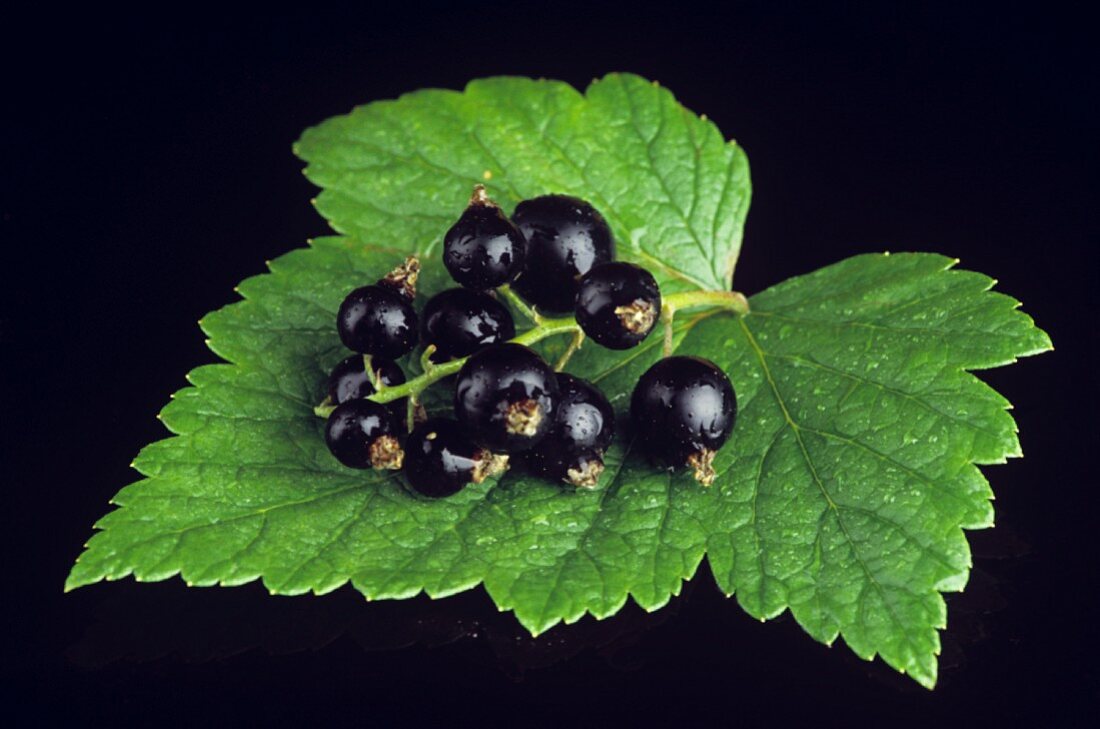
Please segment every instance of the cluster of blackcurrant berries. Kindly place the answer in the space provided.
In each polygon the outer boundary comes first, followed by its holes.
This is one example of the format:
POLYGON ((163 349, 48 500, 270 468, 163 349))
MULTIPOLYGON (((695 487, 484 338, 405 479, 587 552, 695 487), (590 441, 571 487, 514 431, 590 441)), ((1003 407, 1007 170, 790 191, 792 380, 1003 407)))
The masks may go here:
MULTIPOLYGON (((517 332, 510 312, 497 297, 496 289, 508 285, 538 312, 572 312, 585 335, 603 346, 621 350, 637 345, 654 330, 663 305, 657 282, 649 272, 634 264, 614 261, 614 241, 609 227, 599 212, 583 200, 563 195, 547 195, 520 202, 510 220, 478 185, 465 212, 444 236, 443 263, 459 286, 431 297, 418 316, 414 304, 420 262, 411 257, 377 283, 351 291, 340 306, 337 323, 341 341, 356 354, 340 362, 329 377, 326 404, 332 408, 324 433, 330 451, 342 464, 356 468, 401 469, 412 489, 426 496, 443 497, 505 470, 514 455, 535 475, 583 487, 595 487, 604 468, 604 453, 615 435, 615 415, 606 397, 590 383, 552 368, 535 351, 512 340, 517 332), (422 343, 426 368, 465 358, 453 381, 454 418, 426 416, 418 404, 406 398, 383 404, 367 398, 407 380, 394 360, 409 353, 422 343)), ((647 454, 665 468, 692 467, 698 480, 707 485, 714 479, 714 453, 729 437, 736 414, 736 398, 727 376, 713 364, 698 357, 665 357, 646 372, 635 387, 630 407, 631 420, 647 454)))

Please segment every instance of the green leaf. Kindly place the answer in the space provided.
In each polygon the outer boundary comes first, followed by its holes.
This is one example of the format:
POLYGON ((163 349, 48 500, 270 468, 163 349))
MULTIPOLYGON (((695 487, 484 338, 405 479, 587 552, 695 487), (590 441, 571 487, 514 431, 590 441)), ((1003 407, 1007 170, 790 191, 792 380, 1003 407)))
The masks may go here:
MULTIPOLYGON (((433 253, 444 230, 462 209, 470 185, 491 171, 491 190, 509 205, 522 197, 557 190, 593 200, 616 229, 622 258, 653 266, 668 290, 694 282, 724 289, 738 246, 748 192, 745 157, 663 91, 635 77, 611 76, 581 95, 561 84, 508 78, 476 82, 463 93, 428 91, 365 107, 307 132, 299 146, 313 180, 326 186, 317 205, 346 236, 321 238, 268 264, 272 272, 245 280, 238 289, 245 299, 206 316, 201 323, 213 351, 230 363, 198 367, 160 416, 175 436, 146 447, 133 464, 144 478, 120 491, 66 581, 69 589, 106 579, 159 580, 178 574, 193 585, 236 585, 259 578, 275 593, 329 592, 348 582, 371 599, 447 595, 481 585, 535 634, 584 615, 611 616, 630 598, 649 611, 664 605, 707 557, 719 585, 756 618, 771 618, 788 608, 812 637, 830 643, 839 635, 862 658, 878 656, 928 687, 935 683, 938 630, 946 625, 942 592, 963 589, 971 562, 963 530, 992 525, 991 490, 975 464, 998 463, 1021 453, 1006 400, 969 373, 1051 348, 1047 336, 983 275, 953 269, 954 261, 934 254, 861 255, 754 295, 748 317, 704 311, 677 318, 676 349, 715 360, 734 381, 741 409, 734 435, 718 457, 719 478, 710 489, 650 467, 625 436, 612 449, 598 489, 576 492, 513 472, 444 500, 428 501, 407 492, 400 478, 344 469, 328 454, 313 410, 329 368, 345 355, 333 327, 336 308, 348 289, 376 279, 410 251, 425 254, 424 294, 449 286, 433 253)), ((658 335, 626 353, 585 346, 568 370, 597 382, 621 413, 638 376, 661 355, 658 335)))
POLYGON ((992 492, 975 464, 994 464, 1021 453, 1008 402, 966 370, 996 367, 1051 348, 1049 340, 1008 296, 988 291, 994 282, 981 274, 949 270, 957 261, 929 254, 859 256, 780 285, 752 298, 753 314, 732 324, 715 320, 700 327, 683 346, 709 355, 733 376, 741 405, 736 447, 723 454, 725 468, 716 511, 711 513, 708 553, 718 584, 755 617, 770 618, 787 608, 813 637, 830 644, 838 635, 863 659, 880 654, 887 663, 929 687, 935 683, 938 630, 946 626, 946 610, 940 591, 962 591, 972 562, 963 530, 993 526, 992 492))

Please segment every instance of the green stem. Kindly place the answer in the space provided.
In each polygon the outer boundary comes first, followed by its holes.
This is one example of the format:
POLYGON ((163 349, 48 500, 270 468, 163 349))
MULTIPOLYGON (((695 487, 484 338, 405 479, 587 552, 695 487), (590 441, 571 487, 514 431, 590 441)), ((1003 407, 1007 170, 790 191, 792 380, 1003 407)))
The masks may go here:
POLYGON ((459 371, 467 359, 464 358, 433 366, 430 371, 408 381, 401 385, 389 387, 382 391, 368 398, 376 402, 386 403, 406 397, 418 398, 419 394, 435 382, 459 371))
POLYGON ((561 372, 567 364, 573 355, 581 346, 585 338, 584 331, 576 331, 571 342, 567 349, 559 359, 554 368, 556 372, 561 372))
POLYGON ((508 301, 513 308, 521 313, 534 324, 538 325, 542 321, 542 317, 519 296, 509 285, 505 284, 496 289, 497 293, 508 301))
POLYGON ((421 369, 423 373, 430 373, 436 365, 431 359, 437 348, 435 344, 429 344, 422 353, 420 360, 421 369))
POLYGON ((675 314, 682 309, 704 307, 725 309, 739 315, 749 314, 749 305, 745 296, 739 292, 730 291, 697 290, 672 294, 663 298, 662 309, 660 317, 663 327, 663 356, 671 356, 673 349, 673 323, 675 314))
POLYGON ((407 432, 411 433, 416 423, 416 412, 419 405, 417 398, 410 396, 407 401, 406 408, 406 428, 407 432))
POLYGON ((660 319, 661 319, 663 331, 663 356, 667 357, 672 355, 674 339, 673 319, 674 309, 669 306, 663 306, 660 319))
MULTIPOLYGON (((700 290, 671 294, 663 298, 661 320, 666 327, 665 336, 666 354, 671 352, 671 328, 674 315, 678 310, 701 307, 722 309, 741 315, 749 313, 748 301, 741 293, 729 291, 704 291, 700 290)), ((583 332, 573 317, 545 318, 526 305, 508 286, 499 287, 498 292, 519 310, 531 319, 535 326, 514 338, 512 342, 529 346, 549 337, 561 334, 571 334, 574 338, 566 354, 571 356, 583 339, 583 332)), ((437 381, 457 373, 466 362, 467 358, 458 359, 439 364, 430 363, 425 356, 424 373, 398 386, 386 387, 376 392, 370 399, 379 403, 387 403, 406 397, 418 402, 420 394, 437 381)), ((333 407, 327 401, 314 410, 320 416, 327 416, 333 407)))
POLYGON ((684 309, 701 307, 725 309, 739 315, 748 314, 750 310, 748 301, 744 295, 735 291, 722 291, 698 290, 671 294, 663 298, 663 312, 669 310, 674 313, 684 309))
POLYGON ((377 393, 383 390, 385 386, 382 382, 379 372, 374 369, 372 362, 372 356, 368 354, 364 354, 363 357, 364 368, 372 385, 377 393))
MULTIPOLYGON (((376 402, 385 403, 409 396, 418 398, 419 394, 436 381, 457 373, 469 358, 461 358, 433 366, 423 374, 401 385, 388 387, 369 398, 376 402)), ((554 335, 567 333, 574 334, 581 330, 573 318, 568 318, 542 319, 539 325, 519 335, 510 341, 520 344, 530 345, 554 335)))

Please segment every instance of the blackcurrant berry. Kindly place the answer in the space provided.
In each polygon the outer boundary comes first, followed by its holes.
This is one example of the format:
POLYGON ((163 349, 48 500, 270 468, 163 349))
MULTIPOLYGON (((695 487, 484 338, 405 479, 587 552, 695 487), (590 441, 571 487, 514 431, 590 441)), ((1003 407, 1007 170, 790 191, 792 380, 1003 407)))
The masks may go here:
POLYGON ((696 479, 705 485, 712 483, 715 477, 713 461, 716 452, 728 439, 733 428, 737 411, 736 397, 728 377, 713 362, 697 357, 676 356, 663 359, 652 366, 641 378, 633 391, 630 410, 631 418, 644 447, 654 460, 671 469, 687 465, 694 469, 696 479))
POLYGON ((456 493, 469 483, 481 483, 486 477, 499 474, 507 467, 507 456, 495 456, 487 450, 476 445, 456 421, 444 418, 432 418, 416 426, 406 442, 404 472, 410 486, 421 495, 432 497, 444 497, 456 493))
POLYGON ((530 451, 526 455, 526 464, 537 475, 556 480, 562 480, 577 486, 593 487, 603 469, 603 453, 612 441, 615 427, 613 411, 605 396, 590 383, 565 373, 559 373, 557 377, 559 388, 559 403, 551 432, 530 451))
POLYGON ((470 357, 458 373, 454 400, 456 417, 475 441, 494 452, 511 453, 527 450, 537 444, 551 429, 558 402, 559 391, 555 373, 536 352, 520 344, 507 343, 488 346, 470 357))
POLYGON ((602 453, 592 448, 576 449, 569 448, 567 444, 558 442, 554 436, 549 436, 525 456, 525 462, 531 472, 541 477, 557 481, 562 481, 579 487, 592 488, 596 486, 604 468, 602 453))
POLYGON ((398 418, 384 405, 368 400, 361 399, 348 401, 337 406, 328 419, 325 431, 325 439, 331 453, 345 466, 362 469, 371 468, 396 470, 401 468, 405 456, 398 439, 403 429, 398 418))
POLYGON ((613 438, 615 428, 614 413, 606 397, 592 384, 566 373, 558 373, 559 398, 558 407, 551 434, 556 442, 573 449, 589 448, 602 452, 609 446, 613 438))
POLYGON ((512 316, 504 305, 488 294, 467 289, 456 288, 441 292, 429 300, 422 311, 421 322, 423 344, 437 347, 431 359, 436 363, 468 356, 486 345, 504 342, 516 336, 512 316))
POLYGON ((646 338, 654 328, 661 311, 661 297, 656 280, 645 268, 626 262, 609 262, 595 266, 580 279, 575 306, 576 320, 587 336, 603 346, 618 350, 632 348, 646 338))
POLYGON ((522 233, 487 196, 483 186, 477 185, 468 206, 459 219, 444 235, 444 264, 454 280, 462 286, 478 290, 494 288, 509 282, 521 271, 525 259, 526 243, 522 233))
POLYGON ((565 195, 547 195, 518 203, 512 218, 527 240, 526 259, 523 270, 513 284, 514 289, 534 306, 547 312, 564 313, 573 309, 578 279, 594 266, 614 259, 614 244, 610 228, 598 211, 585 201, 565 195))
POLYGON ((355 289, 344 300, 339 309, 337 320, 338 333, 344 345, 353 351, 387 359, 395 359, 408 353, 416 345, 418 331, 417 316, 410 299, 403 295, 398 288, 382 284, 376 284, 355 289))

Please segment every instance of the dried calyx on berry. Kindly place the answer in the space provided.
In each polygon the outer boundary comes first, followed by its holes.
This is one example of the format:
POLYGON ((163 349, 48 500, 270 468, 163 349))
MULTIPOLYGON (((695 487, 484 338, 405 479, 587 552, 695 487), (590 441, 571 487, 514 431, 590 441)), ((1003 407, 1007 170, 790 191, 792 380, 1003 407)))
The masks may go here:
POLYGON ((404 460, 404 452, 400 444, 399 437, 403 431, 401 421, 385 406, 369 400, 351 400, 336 407, 329 417, 325 429, 325 439, 331 453, 345 466, 360 469, 370 468, 396 470, 401 468, 404 460))
POLYGON ((555 481, 561 481, 582 488, 593 488, 598 485, 598 481, 604 470, 603 453, 593 449, 570 449, 563 446, 555 447, 543 447, 540 446, 526 455, 525 462, 532 473, 540 477, 555 481))
POLYGON ((594 267, 580 279, 575 306, 576 320, 587 336, 603 346, 613 349, 626 349, 636 346, 652 332, 661 313, 662 300, 657 282, 645 268, 626 262, 609 262, 594 267))
POLYGON ((486 290, 510 283, 522 269, 525 260, 526 242, 523 235, 488 196, 484 186, 477 184, 467 207, 459 219, 444 235, 443 261, 452 278, 462 286, 477 290, 486 290))
POLYGON ((696 480, 705 485, 710 485, 716 477, 713 462, 717 451, 728 439, 735 423, 737 408, 735 393, 727 376, 712 362, 698 357, 674 356, 658 361, 641 377, 632 394, 630 410, 631 421, 645 450, 656 463, 671 469, 688 466, 693 469, 696 480))
POLYGON ((537 444, 550 430, 558 401, 558 384, 553 370, 536 352, 520 344, 507 343, 488 346, 470 357, 458 373, 455 387, 454 406, 457 420, 468 430, 475 441, 495 452, 512 453, 527 450, 537 444))
POLYGON ((411 257, 375 284, 355 289, 342 302, 337 315, 337 327, 342 343, 353 351, 387 359, 395 359, 409 353, 417 343, 418 327, 416 313, 412 305, 420 265, 416 257, 411 257))
POLYGON ((614 413, 606 398, 593 384, 566 373, 558 373, 559 399, 557 412, 549 434, 526 455, 525 461, 529 469, 536 475, 582 487, 594 487, 604 468, 603 453, 612 442, 615 428, 614 413))
POLYGON ((480 484, 487 478, 504 472, 508 465, 508 457, 504 455, 495 455, 486 449, 475 444, 456 421, 445 418, 431 418, 415 427, 407 440, 404 473, 409 484, 414 490, 422 495, 435 498, 452 495, 471 483, 480 484))
POLYGON ((519 202, 511 218, 527 240, 526 259, 523 269, 512 286, 522 297, 540 310, 553 313, 565 313, 573 310, 579 278, 595 266, 614 260, 615 248, 610 228, 600 213, 585 201, 567 195, 547 195, 519 202))
POLYGON ((416 295, 416 286, 421 268, 419 260, 416 256, 409 256, 399 265, 378 281, 379 285, 385 286, 393 289, 410 301, 414 300, 416 295))

